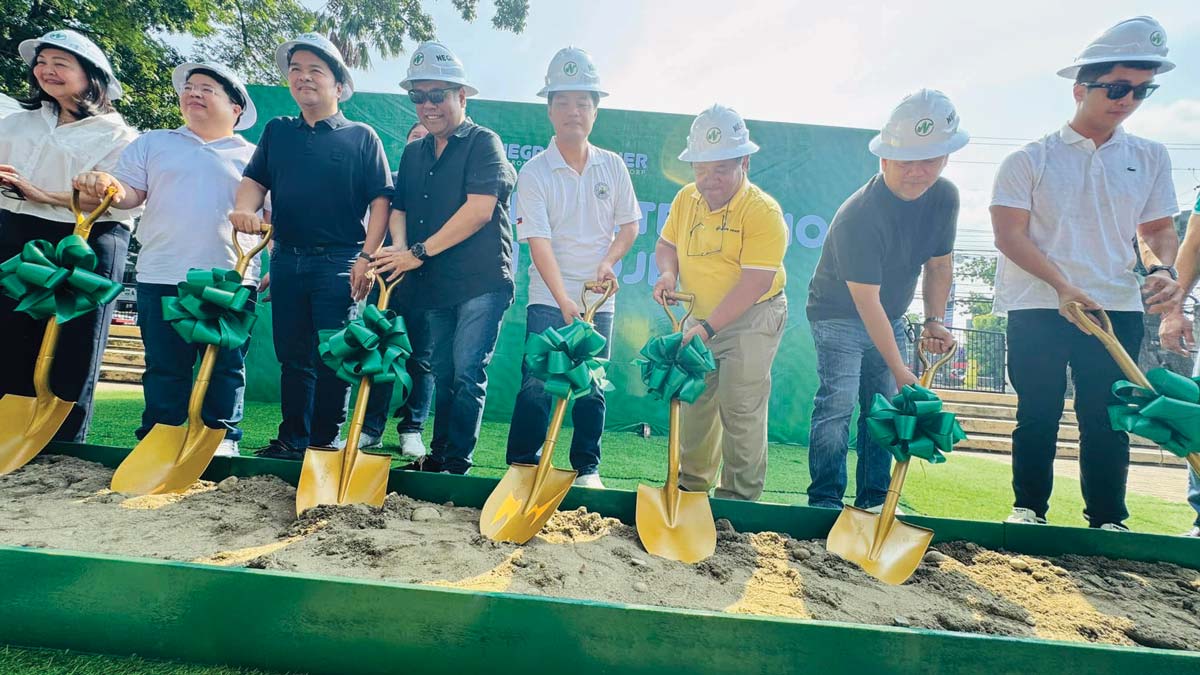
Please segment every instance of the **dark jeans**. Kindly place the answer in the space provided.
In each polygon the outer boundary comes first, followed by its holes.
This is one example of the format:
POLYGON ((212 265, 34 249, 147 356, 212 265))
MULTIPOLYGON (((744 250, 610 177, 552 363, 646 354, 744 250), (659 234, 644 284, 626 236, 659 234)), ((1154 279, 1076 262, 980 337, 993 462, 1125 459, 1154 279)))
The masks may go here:
MULTIPOLYGON (((61 441, 85 442, 92 412, 92 402, 115 304, 110 304, 76 318, 61 326, 50 378, 50 387, 58 398, 76 403, 53 439, 61 441)), ((34 396, 33 375, 37 354, 41 346, 47 320, 35 320, 24 313, 15 311, 17 301, 0 294, 0 355, 0 396, 10 393, 23 396, 34 396)), ((0 210, 0 262, 19 254, 26 242, 36 239, 44 239, 56 244, 73 231, 73 225, 0 210)), ((96 273, 120 282, 124 272, 131 232, 117 222, 97 222, 90 232, 89 243, 97 255, 96 273)))
MULTIPOLYGON (((1129 460, 1129 435, 1111 428, 1107 407, 1118 402, 1111 392, 1113 383, 1125 377, 1098 339, 1079 330, 1051 308, 1009 311, 1007 328, 1009 376, 1018 397, 1017 425, 1012 437, 1014 506, 1032 510, 1040 517, 1046 517, 1053 483, 1053 463, 1066 386, 1066 369, 1069 364, 1075 389, 1074 407, 1080 431, 1080 472, 1086 517, 1092 527, 1126 520, 1125 494, 1129 460)), ((1143 318, 1141 312, 1108 312, 1116 337, 1136 362, 1143 335, 1143 318)))
POLYGON ((436 385, 434 428, 430 455, 426 460, 425 470, 446 471, 463 475, 471 468, 473 451, 478 438, 486 398, 487 378, 486 369, 494 353, 503 314, 512 302, 511 291, 498 291, 477 296, 455 305, 425 311, 432 348, 432 364, 436 385))
POLYGON ((330 247, 299 249, 277 245, 272 253, 270 271, 272 312, 275 352, 281 364, 281 421, 277 438, 292 448, 302 450, 310 445, 329 445, 337 439, 345 419, 351 385, 338 378, 317 356, 318 331, 340 329, 354 316, 356 306, 351 296, 350 273, 360 250, 360 246, 330 247))
MULTIPOLYGON (((549 425, 553 400, 544 390, 544 383, 530 374, 522 361, 522 384, 516 398, 507 445, 507 463, 537 464, 549 425)), ((600 460, 600 443, 605 421, 605 396, 603 390, 593 384, 591 392, 576 400, 572 412, 574 430, 570 452, 571 465, 580 476, 597 473, 600 460)), ((565 325, 559 308, 534 303, 527 308, 527 336, 541 332, 550 327, 561 328, 565 325)), ((594 323, 596 330, 607 339, 611 337, 613 318, 612 312, 596 313, 594 323)), ((610 351, 610 344, 606 344, 601 356, 607 358, 610 351)))
MULTIPOLYGON (((422 312, 402 307, 398 299, 400 293, 393 293, 388 306, 404 318, 413 352, 406 365, 406 370, 412 381, 412 388, 408 397, 395 412, 393 416, 400 420, 397 426, 399 433, 422 433, 432 402, 434 387, 431 362, 432 350, 426 318, 422 312)), ((392 383, 373 386, 369 396, 363 433, 380 438, 386 429, 388 413, 394 390, 392 383)), ((378 284, 373 289, 368 301, 373 304, 378 302, 378 284)))
MULTIPOLYGON (((171 325, 163 319, 162 298, 178 296, 177 285, 139 283, 137 287, 138 301, 138 321, 145 350, 146 367, 142 380, 145 403, 141 426, 134 432, 138 439, 144 438, 156 424, 179 426, 185 423, 188 415, 188 405, 193 385, 193 372, 195 364, 203 355, 208 345, 187 343, 171 325)), ((248 342, 239 349, 218 349, 215 365, 201 410, 201 417, 207 427, 226 430, 225 439, 236 441, 242 439, 242 431, 238 424, 242 421, 245 384, 245 357, 249 346, 248 342)), ((251 311, 256 294, 252 290, 251 311)))

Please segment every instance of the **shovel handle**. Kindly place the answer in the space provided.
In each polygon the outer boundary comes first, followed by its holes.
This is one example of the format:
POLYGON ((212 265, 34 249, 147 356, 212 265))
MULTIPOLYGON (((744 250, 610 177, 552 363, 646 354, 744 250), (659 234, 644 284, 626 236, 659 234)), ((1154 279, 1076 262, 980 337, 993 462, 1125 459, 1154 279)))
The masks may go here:
POLYGON ((684 304, 686 309, 684 316, 678 319, 667 303, 662 304, 672 324, 673 332, 681 332, 682 326, 691 315, 693 311, 696 298, 695 294, 691 293, 683 293, 670 291, 663 293, 664 299, 684 304))
POLYGON ((581 304, 584 310, 583 317, 584 321, 592 324, 596 311, 610 298, 617 292, 617 285, 613 279, 607 279, 603 281, 590 281, 585 283, 582 290, 580 298, 581 304), (600 295, 600 298, 590 305, 586 302, 589 294, 600 295))
POLYGON ((105 195, 96 209, 85 216, 79 203, 80 193, 77 189, 72 189, 71 202, 71 207, 76 223, 73 233, 82 237, 86 240, 89 236, 91 228, 97 219, 109 209, 117 194, 116 186, 110 186, 106 191, 105 195))
POLYGON ((253 247, 248 251, 243 250, 239 237, 239 233, 236 229, 232 230, 231 240, 237 257, 235 269, 239 274, 243 274, 255 256, 265 249, 271 240, 273 235, 273 227, 269 224, 264 224, 259 233, 261 236, 259 243, 253 247))
POLYGON ((919 360, 923 367, 922 374, 920 378, 920 385, 926 388, 930 388, 934 377, 938 369, 950 361, 953 357, 957 348, 957 342, 952 342, 949 350, 935 362, 931 363, 924 350, 918 340, 917 347, 917 355, 919 360))
POLYGON ((1095 318, 1085 310, 1080 303, 1072 301, 1067 303, 1064 307, 1068 314, 1084 327, 1087 332, 1100 340, 1103 345, 1115 361, 1127 379, 1137 385, 1154 391, 1153 387, 1145 375, 1126 351, 1113 332, 1111 321, 1104 309, 1094 312, 1095 318))

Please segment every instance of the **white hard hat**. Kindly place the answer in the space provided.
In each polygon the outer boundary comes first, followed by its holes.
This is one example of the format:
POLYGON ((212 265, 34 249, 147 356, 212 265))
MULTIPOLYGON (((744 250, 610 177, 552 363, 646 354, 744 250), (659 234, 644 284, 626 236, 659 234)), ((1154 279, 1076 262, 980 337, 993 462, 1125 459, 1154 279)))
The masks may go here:
POLYGON ((869 148, 872 153, 883 159, 906 161, 925 160, 947 155, 965 146, 969 140, 969 133, 959 128, 959 118, 953 105, 948 97, 940 91, 929 89, 921 89, 905 97, 892 111, 881 132, 870 141, 869 148))
POLYGON ((1168 53, 1166 33, 1160 23, 1149 16, 1138 16, 1121 22, 1110 28, 1096 38, 1079 54, 1071 65, 1058 71, 1057 75, 1075 80, 1081 67, 1094 64, 1137 61, 1157 63, 1157 73, 1164 73, 1173 69, 1176 65, 1165 57, 1168 53))
POLYGON ((233 71, 220 64, 208 62, 188 62, 177 66, 172 73, 172 83, 177 94, 181 94, 184 86, 191 73, 196 70, 206 70, 211 71, 230 84, 241 96, 244 102, 242 114, 239 120, 234 126, 234 130, 242 130, 250 128, 255 124, 257 117, 256 108, 243 82, 233 71))
POLYGON ((123 91, 107 58, 97 45, 86 37, 74 30, 64 29, 49 32, 40 38, 23 40, 17 47, 20 55, 28 65, 34 66, 37 51, 42 45, 67 51, 86 60, 103 72, 108 77, 107 95, 110 100, 117 100, 123 95, 123 91))
POLYGON ((416 81, 441 81, 461 86, 468 97, 478 94, 478 90, 468 82, 462 62, 444 45, 435 41, 428 41, 420 44, 412 55, 405 79, 399 83, 404 90, 411 90, 416 81))
POLYGON ((590 55, 585 50, 569 46, 558 51, 551 61, 545 79, 545 86, 538 92, 538 96, 546 98, 553 92, 575 91, 596 92, 600 98, 609 95, 600 88, 599 75, 590 55))
POLYGON ((342 70, 342 91, 338 101, 343 102, 351 98, 354 88, 352 77, 350 71, 337 47, 326 37, 318 33, 310 32, 299 35, 295 39, 285 42, 277 48, 275 56, 277 67, 283 76, 287 77, 289 69, 289 55, 293 48, 300 46, 314 50, 326 56, 336 62, 342 70))
POLYGON ((691 126, 685 150, 678 156, 679 160, 686 162, 704 162, 740 158, 759 151, 759 146, 750 140, 748 129, 742 117, 733 109, 717 103, 696 117, 691 126))

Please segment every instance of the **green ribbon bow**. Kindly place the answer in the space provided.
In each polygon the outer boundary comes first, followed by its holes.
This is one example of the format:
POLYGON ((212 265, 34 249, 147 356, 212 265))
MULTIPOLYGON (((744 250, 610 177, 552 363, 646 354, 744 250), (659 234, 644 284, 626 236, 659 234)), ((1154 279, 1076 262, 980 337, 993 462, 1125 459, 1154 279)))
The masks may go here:
POLYGON ((531 375, 543 381, 545 391, 555 397, 573 400, 583 396, 590 392, 593 382, 606 391, 612 388, 605 375, 605 365, 607 359, 597 358, 608 342, 590 323, 577 319, 571 324, 562 329, 548 328, 540 333, 528 336, 526 344, 525 363, 531 375))
POLYGON ((889 400, 880 394, 876 394, 869 413, 867 424, 870 435, 879 444, 889 449, 898 461, 905 461, 915 456, 934 464, 947 461, 943 453, 949 453, 955 443, 968 438, 952 413, 942 411, 942 401, 934 392, 919 385, 906 385, 896 396, 889 400))
POLYGON ((406 399, 412 387, 412 381, 406 370, 406 364, 413 351, 403 318, 390 310, 381 310, 373 305, 367 305, 362 316, 349 322, 342 330, 320 330, 318 352, 323 362, 331 368, 340 379, 355 384, 365 377, 377 384, 393 383, 401 389, 401 400, 406 399))
POLYGON ((172 324, 177 333, 186 341, 193 344, 209 344, 228 349, 238 349, 246 343, 256 319, 250 303, 251 289, 242 285, 243 276, 232 269, 189 269, 185 281, 178 284, 178 297, 162 297, 163 319, 172 324))
POLYGON ((1162 368, 1154 368, 1145 375, 1154 388, 1148 389, 1125 380, 1115 382, 1111 391, 1123 402, 1109 407, 1109 416, 1113 429, 1133 433, 1148 439, 1181 458, 1200 450, 1200 378, 1189 378, 1162 368))
POLYGON ((641 369, 641 377, 651 395, 660 400, 676 398, 692 404, 706 389, 705 376, 716 368, 714 357, 709 349, 697 335, 687 345, 683 344, 683 332, 676 332, 671 334, 651 338, 639 353, 646 358, 636 360, 641 369))
POLYGON ((26 243, 21 253, 0 264, 0 288, 7 295, 19 301, 16 310, 21 311, 38 320, 54 316, 60 324, 87 313, 116 299, 123 289, 122 284, 96 273, 97 256, 83 237, 72 234, 61 240, 56 246, 45 240, 34 240, 26 243))

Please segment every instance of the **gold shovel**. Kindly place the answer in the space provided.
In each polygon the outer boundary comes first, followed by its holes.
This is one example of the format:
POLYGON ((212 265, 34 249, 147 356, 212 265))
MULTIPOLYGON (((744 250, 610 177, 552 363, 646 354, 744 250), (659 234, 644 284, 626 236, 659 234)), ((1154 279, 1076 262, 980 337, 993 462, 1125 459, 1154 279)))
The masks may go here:
MULTIPOLYGON (((216 363, 219 347, 212 344, 206 346, 188 404, 188 417, 186 426, 155 424, 146 436, 142 438, 114 472, 110 488, 115 492, 139 495, 183 492, 197 480, 207 468, 226 433, 225 429, 213 429, 204 424, 201 415, 204 401, 216 363)), ((231 237, 238 258, 235 267, 237 274, 243 275, 254 257, 266 247, 272 236, 271 226, 265 226, 260 243, 247 252, 243 251, 236 230, 231 237)))
MULTIPOLYGON (((900 585, 910 577, 923 559, 934 534, 932 530, 898 521, 895 514, 910 460, 895 462, 886 498, 878 514, 848 505, 844 507, 827 538, 827 550, 860 566, 865 572, 889 584, 900 585)), ((955 355, 954 346, 940 359, 931 366, 918 343, 918 356, 925 369, 920 379, 920 385, 927 388, 931 386, 935 372, 955 355)), ((863 410, 858 414, 866 415, 867 411, 863 410)))
MULTIPOLYGON (((297 488, 296 505, 297 517, 309 509, 322 504, 342 505, 363 503, 378 507, 384 503, 392 458, 390 454, 371 453, 358 449, 371 389, 371 377, 365 376, 360 380, 345 447, 339 450, 321 447, 309 447, 306 452, 297 488)), ((403 277, 402 276, 389 283, 380 275, 375 278, 381 289, 376 306, 381 310, 387 311, 390 294, 403 277)))
MULTIPOLYGON (((1138 386, 1154 391, 1154 387, 1123 347, 1113 332, 1111 321, 1106 312, 1102 310, 1095 312, 1099 320, 1099 325, 1089 315, 1078 302, 1068 302, 1066 308, 1077 322, 1086 327, 1087 331, 1099 340, 1115 361, 1126 378, 1138 386)), ((1200 475, 1200 452, 1191 452, 1186 458, 1193 471, 1200 475)))
MULTIPOLYGON (((707 493, 680 491, 678 479, 680 460, 680 412, 682 403, 678 397, 670 399, 670 412, 668 434, 668 464, 666 482, 661 489, 639 483, 637 495, 635 524, 640 540, 647 551, 655 556, 687 563, 697 563, 711 556, 715 552, 716 538, 715 523, 707 493)), ((694 294, 667 293, 669 299, 685 303, 688 312, 679 320, 666 304, 664 308, 670 318, 674 332, 680 332, 682 325, 691 314, 695 299, 694 294)))
MULTIPOLYGON (((55 317, 50 317, 47 322, 35 365, 34 382, 35 397, 7 394, 0 399, 0 475, 5 475, 25 465, 44 449, 64 423, 75 403, 58 398, 50 388, 50 377, 61 327, 55 317)), ((110 188, 98 207, 85 217, 80 209, 77 190, 72 193, 71 204, 76 223, 73 233, 87 240, 94 223, 110 206, 116 194, 116 188, 110 188)))
MULTIPOLYGON (((510 466, 485 503, 481 512, 480 532, 493 540, 523 544, 539 532, 552 515, 571 487, 577 475, 575 471, 553 468, 551 460, 567 407, 567 398, 560 398, 556 401, 538 465, 532 465, 515 463, 510 466)), ((591 324, 597 310, 616 292, 616 285, 611 281, 586 283, 580 298, 584 309, 583 320, 591 324), (587 293, 600 294, 601 298, 589 307, 586 301, 587 293)))

